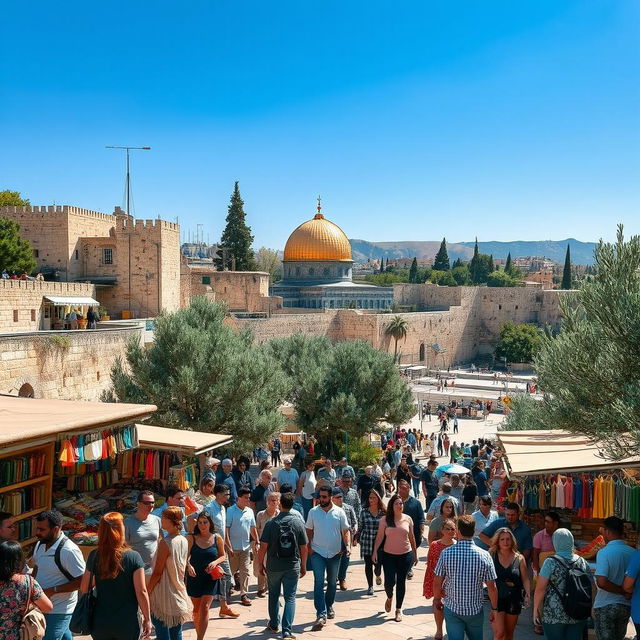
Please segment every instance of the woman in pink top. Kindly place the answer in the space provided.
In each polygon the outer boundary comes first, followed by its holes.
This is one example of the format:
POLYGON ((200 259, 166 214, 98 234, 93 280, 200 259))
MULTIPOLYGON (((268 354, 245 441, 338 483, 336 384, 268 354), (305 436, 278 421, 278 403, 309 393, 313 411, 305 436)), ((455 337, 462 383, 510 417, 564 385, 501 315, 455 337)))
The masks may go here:
POLYGON ((403 501, 398 494, 394 494, 389 501, 385 518, 381 519, 373 549, 372 560, 374 564, 378 562, 378 554, 382 553, 382 563, 384 571, 384 585, 387 596, 385 607, 387 614, 391 611, 394 585, 396 587, 396 602, 395 621, 400 622, 402 618, 402 606, 406 589, 406 580, 408 572, 417 562, 417 556, 416 543, 413 531, 413 521, 411 517, 403 513, 403 501))

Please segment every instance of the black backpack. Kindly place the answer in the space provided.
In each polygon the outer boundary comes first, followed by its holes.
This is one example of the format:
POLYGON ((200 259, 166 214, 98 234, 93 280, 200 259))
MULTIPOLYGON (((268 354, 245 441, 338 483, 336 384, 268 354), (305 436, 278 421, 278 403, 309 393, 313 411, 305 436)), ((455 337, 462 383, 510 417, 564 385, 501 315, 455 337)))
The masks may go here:
POLYGON ((291 517, 277 521, 278 529, 276 551, 276 556, 279 558, 295 558, 297 553, 297 538, 291 526, 291 517))
POLYGON ((566 572, 564 583, 562 591, 549 579, 549 584, 559 597, 563 608, 567 616, 576 620, 585 620, 590 616, 592 607, 592 582, 590 574, 576 565, 577 561, 567 562, 556 556, 550 556, 551 559, 557 561, 565 568, 566 572))

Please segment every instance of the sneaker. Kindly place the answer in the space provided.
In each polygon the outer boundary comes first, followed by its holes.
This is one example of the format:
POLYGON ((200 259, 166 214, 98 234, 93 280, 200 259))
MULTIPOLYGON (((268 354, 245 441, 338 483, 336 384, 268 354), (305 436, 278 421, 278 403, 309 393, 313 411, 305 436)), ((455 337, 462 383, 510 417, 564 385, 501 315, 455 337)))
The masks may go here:
POLYGON ((380 585, 382 584, 382 580, 381 576, 376 576, 376 585, 380 585))
POLYGON ((330 619, 334 619, 335 617, 335 613, 333 608, 331 607, 329 607, 327 613, 327 618, 330 619))
POLYGON ((373 586, 372 586, 367 589, 366 595, 371 596, 375 595, 374 594, 374 590, 373 586))
POLYGON ((407 575, 407 579, 412 579, 414 574, 412 570, 410 570, 407 575))
POLYGON ((323 628, 326 624, 326 618, 324 617, 319 617, 314 624, 312 628, 312 631, 318 631, 323 629, 323 628))

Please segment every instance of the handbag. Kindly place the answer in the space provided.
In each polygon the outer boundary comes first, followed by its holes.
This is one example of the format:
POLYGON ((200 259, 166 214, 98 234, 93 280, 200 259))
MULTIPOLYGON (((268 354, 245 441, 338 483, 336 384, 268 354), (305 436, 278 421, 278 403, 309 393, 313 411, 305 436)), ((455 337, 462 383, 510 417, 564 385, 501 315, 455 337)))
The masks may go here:
MULTIPOLYGON (((89 587, 87 592, 79 596, 76 606, 73 612, 69 626, 71 632, 82 635, 91 635, 93 624, 93 617, 96 601, 96 597, 94 591, 94 576, 93 569, 90 569, 89 583, 89 587)), ((95 568, 95 555, 93 565, 95 568)))
POLYGON ((38 640, 44 637, 46 628, 46 621, 42 612, 34 606, 32 601, 33 589, 33 578, 27 577, 29 584, 29 590, 28 597, 25 604, 25 610, 22 619, 19 631, 19 640, 38 640))
POLYGON ((216 565, 214 568, 207 572, 213 580, 217 580, 223 578, 225 574, 223 569, 222 569, 221 565, 216 565))

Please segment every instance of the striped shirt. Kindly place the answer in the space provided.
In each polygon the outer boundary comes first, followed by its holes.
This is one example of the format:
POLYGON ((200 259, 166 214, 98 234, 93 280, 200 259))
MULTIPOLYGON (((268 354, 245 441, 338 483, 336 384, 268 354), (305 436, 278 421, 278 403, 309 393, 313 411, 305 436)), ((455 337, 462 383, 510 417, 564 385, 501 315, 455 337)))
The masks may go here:
POLYGON ((490 555, 487 551, 480 549, 469 539, 460 539, 458 543, 444 550, 441 555, 435 570, 435 575, 444 577, 443 590, 445 594, 443 601, 444 605, 455 614, 462 616, 471 616, 476 615, 482 611, 483 603, 483 584, 488 581, 496 581, 496 574, 494 564, 490 555))

